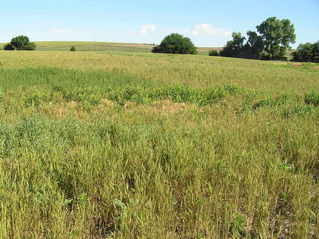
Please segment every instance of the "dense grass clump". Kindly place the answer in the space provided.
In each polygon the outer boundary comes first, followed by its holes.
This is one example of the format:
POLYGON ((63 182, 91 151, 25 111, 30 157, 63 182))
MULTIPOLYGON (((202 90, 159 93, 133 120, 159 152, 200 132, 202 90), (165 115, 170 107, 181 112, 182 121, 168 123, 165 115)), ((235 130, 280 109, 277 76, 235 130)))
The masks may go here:
POLYGON ((319 134, 317 93, 312 93, 317 85, 318 73, 316 65, 298 66, 230 59, 205 57, 140 54, 128 56, 123 53, 116 55, 84 53, 23 53, 19 55, 4 53, 5 61, 0 61, 0 238, 219 238, 317 238, 319 216, 319 134))
POLYGON ((313 92, 311 93, 306 95, 305 98, 305 103, 308 104, 316 106, 319 106, 319 93, 313 92))

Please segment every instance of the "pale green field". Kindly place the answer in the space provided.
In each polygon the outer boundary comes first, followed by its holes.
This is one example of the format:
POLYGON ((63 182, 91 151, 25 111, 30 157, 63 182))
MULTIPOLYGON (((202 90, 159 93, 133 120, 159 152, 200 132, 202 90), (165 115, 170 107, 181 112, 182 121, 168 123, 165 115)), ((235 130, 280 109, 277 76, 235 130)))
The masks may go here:
POLYGON ((170 239, 237 238, 273 239, 284 238, 319 238, 319 64, 300 64, 201 56, 156 54, 124 51, 69 52, 69 51, 0 52, 0 238, 166 238, 170 239))
MULTIPOLYGON (((42 51, 69 51, 72 46, 75 46, 77 51, 93 51, 116 52, 132 52, 136 53, 139 52, 144 53, 150 53, 154 45, 150 44, 145 44, 123 43, 118 43, 96 42, 82 42, 78 41, 72 42, 54 42, 48 41, 50 42, 35 42, 37 46, 37 50, 42 51)), ((200 47, 197 52, 201 55, 208 55, 208 52, 212 49, 218 49, 216 48, 211 48, 200 47)), ((3 48, 4 44, 0 42, 0 51, 3 48)))

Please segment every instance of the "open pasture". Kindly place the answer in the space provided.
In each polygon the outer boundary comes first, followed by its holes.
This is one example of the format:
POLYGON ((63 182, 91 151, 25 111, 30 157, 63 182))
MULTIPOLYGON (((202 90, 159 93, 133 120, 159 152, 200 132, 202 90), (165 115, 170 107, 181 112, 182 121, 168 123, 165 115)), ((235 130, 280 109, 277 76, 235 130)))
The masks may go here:
MULTIPOLYGON (((95 42, 73 41, 75 42, 69 41, 40 41, 36 42, 37 50, 42 51, 69 51, 72 46, 76 47, 76 51, 92 52, 115 52, 120 53, 118 52, 137 53, 150 53, 154 46, 153 44, 133 43, 122 43, 100 42, 95 42)), ((198 54, 203 55, 207 55, 211 49, 219 49, 221 48, 203 47, 198 47, 198 54)), ((3 50, 4 43, 0 43, 0 50, 3 50)))
POLYGON ((64 52, 60 51, 10 52, 1 51, 0 59, 0 238, 179 238, 183 239, 224 238, 318 238, 319 229, 319 65, 308 63, 299 64, 270 61, 258 61, 219 57, 154 54, 138 52, 64 52))

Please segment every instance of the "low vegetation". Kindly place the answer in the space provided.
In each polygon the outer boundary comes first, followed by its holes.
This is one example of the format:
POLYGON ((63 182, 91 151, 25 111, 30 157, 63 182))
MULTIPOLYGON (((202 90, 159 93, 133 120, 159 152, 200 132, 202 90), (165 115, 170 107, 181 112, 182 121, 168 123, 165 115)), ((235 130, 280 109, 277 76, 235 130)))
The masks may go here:
POLYGON ((318 238, 319 192, 319 138, 319 95, 317 91, 319 71, 317 63, 293 63, 201 56, 129 53, 51 52, 2 52, 0 66, 0 238, 212 238, 318 238))
POLYGON ((220 52, 217 50, 213 49, 209 51, 209 56, 220 56, 220 52))

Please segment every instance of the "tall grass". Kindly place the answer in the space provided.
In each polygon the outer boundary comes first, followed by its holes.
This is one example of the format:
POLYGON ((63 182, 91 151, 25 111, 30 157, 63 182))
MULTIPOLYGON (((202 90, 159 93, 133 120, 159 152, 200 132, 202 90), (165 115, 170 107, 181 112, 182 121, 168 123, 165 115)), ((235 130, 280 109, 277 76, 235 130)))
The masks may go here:
POLYGON ((314 76, 317 72, 253 62, 256 74, 248 70, 246 74, 250 79, 238 79, 226 70, 232 67, 246 69, 248 63, 244 60, 222 60, 216 74, 209 69, 212 79, 194 69, 200 70, 205 57, 186 58, 163 56, 149 60, 177 78, 160 78, 161 72, 156 73, 145 65, 143 74, 141 64, 133 65, 135 61, 147 61, 147 56, 136 55, 130 60, 125 56, 116 56, 124 62, 109 63, 114 65, 119 64, 122 68, 104 70, 104 62, 89 71, 82 64, 84 55, 77 59, 78 68, 68 69, 45 64, 46 57, 54 58, 54 53, 39 54, 31 60, 35 53, 24 53, 20 56, 6 53, 5 64, 0 70, 0 238, 199 238, 318 238, 319 192, 319 126, 318 121, 319 113, 314 76), (292 78, 288 90, 272 91, 268 83, 256 78, 265 73, 264 80, 271 78, 273 69, 282 74, 279 78, 284 79, 296 74, 304 77, 304 88, 299 87, 299 78, 292 78), (218 72, 223 72, 228 80, 220 81, 218 72), (186 69, 191 58, 194 66, 192 70, 186 69), (15 69, 10 62, 14 59, 18 62, 15 69), (187 66, 178 66, 183 58, 187 66), (253 79, 260 85, 254 87, 253 79))

